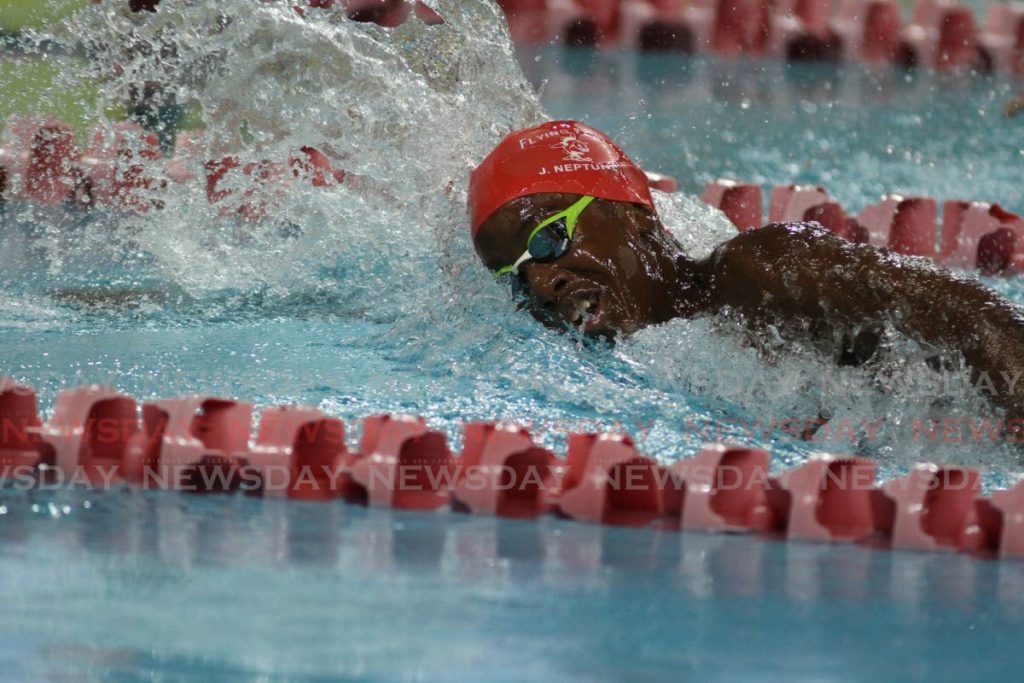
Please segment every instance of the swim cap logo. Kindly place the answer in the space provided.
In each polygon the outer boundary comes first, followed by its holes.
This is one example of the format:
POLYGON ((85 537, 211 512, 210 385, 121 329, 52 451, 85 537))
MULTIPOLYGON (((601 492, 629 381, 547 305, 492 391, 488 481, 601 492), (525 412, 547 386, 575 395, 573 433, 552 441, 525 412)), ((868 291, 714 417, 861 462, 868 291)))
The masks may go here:
POLYGON ((589 157, 590 148, 588 144, 580 139, 575 135, 568 135, 562 137, 560 141, 551 147, 554 149, 561 149, 565 155, 564 161, 571 162, 593 163, 593 160, 589 157))
POLYGON ((557 120, 544 123, 508 134, 471 174, 468 200, 474 239, 482 225, 504 204, 514 199, 528 195, 555 192, 594 196, 605 200, 634 203, 653 208, 653 202, 645 173, 604 133, 578 121, 557 120))

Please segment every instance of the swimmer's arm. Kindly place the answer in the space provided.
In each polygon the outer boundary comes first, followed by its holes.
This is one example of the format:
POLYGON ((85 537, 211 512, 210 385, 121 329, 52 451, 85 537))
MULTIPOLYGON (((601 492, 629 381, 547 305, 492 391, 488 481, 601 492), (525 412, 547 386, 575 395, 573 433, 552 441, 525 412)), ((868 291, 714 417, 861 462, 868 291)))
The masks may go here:
POLYGON ((994 402, 1010 410, 1013 417, 1024 417, 1024 310, 973 279, 958 276, 924 259, 903 257, 868 245, 854 245, 819 228, 802 225, 774 225, 742 233, 717 249, 711 258, 718 285, 714 288, 717 305, 727 304, 754 317, 768 315, 781 318, 800 318, 844 325, 853 330, 868 322, 887 320, 904 334, 931 345, 960 351, 975 372, 986 372, 995 390, 994 402))
POLYGON ((89 308, 110 308, 114 309, 135 308, 145 304, 165 304, 171 299, 174 293, 169 289, 153 288, 114 288, 92 287, 49 289, 46 294, 56 302, 66 305, 89 308))

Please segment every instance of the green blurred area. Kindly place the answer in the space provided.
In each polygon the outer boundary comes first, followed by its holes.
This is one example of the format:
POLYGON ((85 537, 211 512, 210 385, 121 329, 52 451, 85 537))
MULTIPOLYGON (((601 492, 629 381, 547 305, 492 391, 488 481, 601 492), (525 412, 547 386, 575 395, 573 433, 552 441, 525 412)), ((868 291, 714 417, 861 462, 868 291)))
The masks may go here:
MULTIPOLYGON (((72 126, 81 137, 87 129, 100 119, 95 107, 99 91, 95 82, 83 76, 76 78, 73 74, 82 72, 83 60, 69 57, 33 57, 23 58, 0 58, 0 128, 10 114, 49 114, 72 126), (57 79, 60 73, 71 74, 69 78, 57 79)), ((110 117, 117 119, 123 118, 123 111, 114 110, 105 112, 110 117)))
MULTIPOLYGON (((20 54, 15 51, 0 52, 0 128, 10 114, 49 114, 73 126, 81 138, 87 128, 96 123, 99 118, 96 108, 99 90, 95 82, 84 76, 84 61, 78 58, 58 55, 20 54)), ((23 29, 44 29, 89 4, 87 0, 0 0, 0 31, 13 35, 23 29)), ((115 118, 122 118, 123 112, 115 111, 105 112, 115 118)))
MULTIPOLYGON (((100 92, 99 84, 85 75, 86 62, 82 58, 56 54, 22 54, 15 50, 0 50, 0 131, 10 115, 46 114, 51 115, 74 128, 79 139, 84 141, 87 132, 102 119, 121 120, 127 115, 122 105, 108 107, 101 112, 97 108, 100 92)), ((0 34, 15 35, 23 29, 45 29, 89 4, 89 0, 0 0, 0 34)), ((199 106, 186 106, 182 129, 203 128, 199 106)))
POLYGON ((89 0, 0 0, 0 29, 10 32, 16 31, 26 28, 43 28, 73 13, 79 9, 87 5, 89 0))

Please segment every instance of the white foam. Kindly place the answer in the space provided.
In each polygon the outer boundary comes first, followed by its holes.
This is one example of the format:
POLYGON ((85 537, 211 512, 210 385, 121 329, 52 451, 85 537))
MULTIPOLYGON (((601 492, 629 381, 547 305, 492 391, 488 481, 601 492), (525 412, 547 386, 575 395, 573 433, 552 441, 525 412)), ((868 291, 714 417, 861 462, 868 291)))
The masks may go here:
MULTIPOLYGON (((126 256, 142 250, 151 255, 158 275, 198 298, 259 291, 278 302, 327 291, 332 314, 387 323, 379 341, 420 373, 447 378, 465 390, 446 399, 465 416, 548 419, 575 413, 596 413, 629 429, 634 418, 657 422, 645 443, 657 454, 680 455, 678 443, 694 449, 704 436, 689 433, 682 422, 695 416, 705 423, 812 419, 825 412, 836 421, 885 420, 873 438, 864 426, 827 444, 834 449, 867 451, 898 467, 920 458, 1001 463, 1006 453, 998 448, 914 440, 908 424, 932 416, 992 414, 973 391, 955 391, 938 404, 909 380, 922 366, 923 353, 912 344, 898 343, 877 370, 839 369, 801 344, 784 340, 768 359, 751 348, 731 325, 709 320, 678 321, 642 332, 612 350, 587 348, 568 336, 549 333, 518 312, 476 259, 469 241, 465 209, 467 174, 504 133, 548 118, 517 65, 500 10, 488 0, 438 0, 431 2, 447 23, 430 27, 413 18, 394 30, 349 20, 341 11, 296 14, 292 0, 270 2, 165 0, 156 15, 133 16, 116 3, 93 4, 68 21, 64 33, 123 48, 128 40, 158 47, 173 38, 176 55, 114 52, 93 67, 108 78, 97 108, 120 103, 130 83, 152 79, 175 84, 179 99, 201 102, 210 144, 192 169, 202 178, 201 161, 231 152, 249 160, 285 160, 302 145, 315 145, 360 182, 332 188, 312 188, 299 182, 274 199, 269 221, 245 224, 207 204, 203 183, 174 186, 164 211, 117 219, 120 238, 102 244, 126 256)), ((734 232, 724 215, 689 196, 654 193, 664 220, 692 256, 701 257, 734 232)), ((261 191, 237 173, 221 187, 261 191)), ((778 437, 770 433, 754 441, 768 444, 778 437)))

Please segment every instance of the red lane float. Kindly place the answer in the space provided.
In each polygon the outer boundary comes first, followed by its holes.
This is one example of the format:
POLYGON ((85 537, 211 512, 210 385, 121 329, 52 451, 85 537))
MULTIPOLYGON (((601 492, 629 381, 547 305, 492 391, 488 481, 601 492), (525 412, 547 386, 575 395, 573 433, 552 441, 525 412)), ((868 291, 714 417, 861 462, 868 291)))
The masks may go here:
POLYGON ((953 3, 933 0, 919 0, 915 6, 911 24, 903 29, 895 60, 903 66, 929 66, 942 70, 953 70, 984 66, 985 57, 979 48, 979 42, 971 11, 967 8, 957 6, 953 3))
POLYGON ((832 11, 832 0, 792 0, 791 5, 792 13, 802 21, 803 25, 808 31, 819 34, 828 30, 831 21, 832 11))
POLYGON ((964 7, 954 7, 943 14, 938 29, 939 34, 937 48, 934 58, 934 67, 941 69, 969 68, 974 67, 985 72, 991 70, 991 65, 983 62, 985 58, 980 51, 977 34, 971 10, 964 7))
POLYGON ((348 454, 343 422, 312 408, 283 406, 262 411, 256 441, 246 456, 246 463, 256 469, 260 479, 259 494, 266 496, 306 499, 328 499, 341 496, 348 454))
POLYGON ((846 215, 842 207, 838 202, 830 201, 810 208, 804 213, 803 220, 818 222, 830 231, 847 240, 854 243, 866 243, 870 240, 867 229, 859 223, 857 219, 846 215))
POLYGON ((686 3, 673 0, 661 0, 661 2, 624 2, 621 7, 618 26, 619 32, 618 44, 646 51, 691 53, 695 51, 695 37, 691 27, 685 16, 686 3))
MULTIPOLYGON (((682 9, 677 6, 668 11, 673 20, 682 24, 688 29, 693 40, 694 51, 700 53, 710 52, 717 12, 716 7, 718 3, 713 0, 698 0, 690 3, 684 2, 682 9)), ((661 0, 655 0, 655 6, 661 7, 661 0)))
POLYGON ((153 194, 166 188, 168 180, 151 176, 152 162, 162 158, 157 135, 145 132, 137 123, 119 122, 108 128, 101 126, 94 130, 88 147, 81 161, 83 171, 81 184, 76 188, 76 201, 85 206, 101 205, 143 213, 149 210, 163 208, 163 201, 153 194))
POLYGON ((943 214, 940 251, 938 257, 939 262, 950 267, 967 268, 979 267, 985 275, 1002 274, 1010 270, 1018 273, 1024 265, 1024 221, 1016 215, 1002 209, 999 205, 980 202, 948 201, 943 204, 943 214))
POLYGON ((0 141, 0 165, 4 170, 6 192, 10 197, 39 204, 59 204, 69 198, 78 181, 80 154, 76 146, 71 128, 47 116, 12 116, 8 118, 6 127, 0 141))
MULTIPOLYGON (((820 187, 804 185, 775 186, 771 193, 768 222, 816 221, 839 236, 856 243, 866 242, 904 254, 930 257, 945 266, 959 268, 979 268, 984 275, 1014 275, 1024 271, 1024 219, 996 204, 965 201, 948 201, 944 203, 941 225, 937 224, 938 204, 933 198, 886 195, 878 203, 867 206, 854 218, 845 214, 843 208, 820 187)), ((722 210, 739 231, 759 226, 760 185, 720 179, 707 183, 701 200, 722 210)))
POLYGON ((991 64, 993 70, 1001 72, 1015 72, 1019 37, 1024 37, 1019 34, 1019 29, 1024 12, 1024 7, 998 3, 989 6, 988 13, 985 18, 985 30, 978 39, 980 49, 991 64))
POLYGON ((508 425, 499 425, 488 423, 472 423, 465 427, 464 444, 459 461, 459 475, 452 492, 453 502, 457 508, 476 514, 487 514, 508 517, 534 517, 549 511, 550 505, 545 495, 553 485, 558 461, 552 452, 535 444, 527 430, 508 425))
POLYGON ((717 179, 707 183, 703 193, 700 198, 704 202, 722 210, 739 231, 762 227, 762 198, 761 187, 755 184, 743 183, 725 179, 717 179))
POLYGON ((535 444, 526 429, 480 422, 467 425, 461 458, 453 458, 443 434, 430 429, 422 418, 380 415, 365 419, 359 453, 348 453, 342 421, 309 407, 283 406, 263 410, 256 440, 250 443, 252 405, 232 400, 195 396, 144 403, 140 429, 136 400, 108 387, 90 385, 59 392, 52 418, 40 424, 33 390, 0 376, 0 465, 0 479, 22 479, 24 468, 48 484, 60 473, 65 484, 107 487, 118 483, 195 492, 246 490, 267 496, 326 500, 341 496, 352 502, 395 508, 428 510, 447 506, 474 514, 531 517, 555 511, 578 521, 690 531, 760 533, 793 541, 860 543, 877 548, 958 551, 991 558, 1024 557, 1024 484, 980 498, 978 471, 962 467, 919 464, 907 475, 875 486, 875 464, 868 459, 820 453, 781 475, 769 476, 769 453, 752 447, 711 445, 667 468, 640 453, 624 434, 571 434, 565 462, 535 444))
POLYGON ((135 399, 124 395, 111 387, 88 385, 59 392, 52 417, 40 431, 42 463, 55 467, 65 478, 81 474, 91 483, 106 484, 119 480, 123 475, 122 467, 126 450, 139 429, 135 399))
POLYGON ((547 0, 545 11, 545 19, 548 24, 547 36, 546 40, 555 39, 569 46, 576 47, 588 47, 615 44, 618 39, 618 2, 603 0, 547 0))
POLYGON ((569 438, 566 466, 557 489, 549 492, 549 499, 563 515, 579 521, 629 526, 644 526, 656 521, 663 521, 680 507, 682 492, 665 482, 672 482, 669 473, 654 460, 639 453, 628 436, 621 434, 572 434, 569 438))
POLYGON ((989 7, 985 24, 985 30, 979 38, 980 47, 989 57, 995 70, 1002 72, 1020 73, 1024 72, 1024 7, 1020 4, 993 3, 989 7))
MULTIPOLYGON (((155 136, 128 122, 96 128, 84 156, 77 153, 69 129, 45 117, 11 117, 0 148, 0 206, 8 197, 50 204, 69 201, 84 208, 108 206, 120 211, 143 212, 162 207, 167 183, 192 181, 204 145, 200 134, 181 133, 173 159, 162 158, 155 136)), ((819 186, 789 185, 772 188, 768 221, 815 221, 847 240, 885 246, 904 254, 935 257, 936 203, 931 198, 888 195, 853 218, 819 186)), ((335 167, 321 150, 305 145, 290 155, 286 164, 265 160, 246 162, 235 156, 204 162, 207 200, 223 214, 251 223, 265 219, 284 198, 290 187, 297 182, 325 188, 345 183, 359 189, 361 179, 335 167)), ((976 202, 946 202, 942 228, 942 244, 937 260, 952 267, 979 267, 987 275, 1012 275, 1024 270, 1024 221, 998 206, 976 202)), ((761 186, 718 178, 706 184, 701 200, 722 210, 740 231, 761 226, 761 186)), ((647 172, 648 186, 667 192, 675 191, 678 183, 669 176, 647 172)))
MULTIPOLYGON (((343 183, 348 176, 343 170, 335 169, 325 155, 315 147, 303 146, 290 156, 287 165, 265 159, 258 162, 243 163, 237 156, 228 156, 216 161, 205 162, 207 199, 210 204, 218 205, 221 215, 234 215, 248 222, 257 222, 265 218, 283 199, 288 189, 297 181, 307 182, 314 187, 328 187, 343 183), (235 189, 222 187, 221 182, 230 176, 233 182, 238 183, 237 173, 244 175, 244 188, 239 196, 235 189)), ((185 163, 183 159, 176 168, 185 163)))
POLYGON ((18 384, 8 378, 0 376, 0 469, 6 474, 16 472, 18 468, 35 468, 39 459, 39 431, 41 421, 38 415, 36 396, 32 388, 18 384))
POLYGON ((833 25, 843 45, 843 58, 848 61, 860 59, 868 63, 884 63, 893 61, 897 55, 902 27, 899 4, 888 0, 877 0, 865 2, 857 0, 844 1, 833 25))
POLYGON ((977 545, 979 549, 987 551, 999 559, 1011 557, 1017 558, 1024 557, 1024 482, 1020 482, 1013 489, 994 492, 990 499, 977 499, 975 510, 982 535, 977 545))
POLYGON ((768 501, 786 538, 792 540, 827 542, 856 542, 865 540, 885 527, 886 523, 877 510, 875 479, 875 462, 862 458, 840 457, 829 454, 816 454, 805 463, 773 479, 768 491, 768 501))
POLYGON ((194 180, 195 176, 189 167, 197 163, 204 148, 204 140, 202 134, 196 131, 190 131, 177 134, 172 158, 165 163, 165 173, 173 181, 177 183, 184 183, 194 180))
POLYGON ((203 166, 207 172, 207 198, 210 204, 218 204, 221 215, 227 216, 233 214, 246 222, 257 222, 265 218, 269 210, 278 205, 292 181, 287 172, 285 165, 265 159, 258 162, 243 163, 236 156, 227 156, 218 161, 209 161, 203 166), (230 173, 238 168, 245 177, 246 188, 231 202, 224 201, 237 194, 235 189, 218 187, 221 181, 230 173))
POLYGON ((768 43, 768 54, 778 57, 784 57, 790 61, 837 61, 843 54, 842 39, 839 33, 833 28, 831 14, 831 0, 793 0, 781 3, 775 15, 770 18, 771 31, 768 43))
POLYGON ((770 197, 769 215, 768 221, 772 223, 781 222, 799 222, 814 221, 847 240, 857 243, 868 242, 868 231, 854 218, 847 216, 841 205, 830 198, 823 188, 810 185, 786 185, 773 187, 770 197))
POLYGON ((423 510, 436 509, 448 504, 456 465, 443 433, 429 429, 424 419, 410 416, 379 415, 366 418, 363 422, 363 430, 358 453, 352 457, 349 467, 350 485, 345 493, 347 499, 373 506, 423 510))
POLYGON ((289 159, 289 166, 292 170, 292 175, 297 179, 308 180, 315 187, 327 187, 344 182, 346 174, 343 170, 334 169, 327 157, 319 150, 311 146, 304 146, 299 149, 299 153, 304 156, 294 155, 289 159))
POLYGON ((754 10, 754 3, 749 0, 739 0, 730 2, 716 2, 714 10, 714 21, 710 39, 711 50, 720 55, 727 56, 737 56, 750 50, 760 27, 759 15, 754 10))
POLYGON ((649 187, 668 193, 672 193, 678 191, 678 184, 675 178, 663 174, 645 171, 649 187))
POLYGON ((552 26, 547 13, 547 0, 498 0, 499 5, 505 14, 513 42, 521 44, 534 44, 548 41, 551 37, 552 26))
POLYGON ((221 491, 234 490, 242 484, 237 468, 248 459, 253 405, 249 403, 198 395, 145 403, 142 407, 142 430, 130 440, 124 456, 125 480, 145 488, 173 487, 191 491, 221 491))
POLYGON ((908 475, 886 482, 881 489, 892 504, 892 521, 891 544, 895 548, 936 551, 954 551, 970 546, 969 535, 975 519, 975 501, 980 497, 980 482, 978 472, 968 468, 919 464, 908 475))
POLYGON ((682 488, 681 528, 685 531, 724 532, 757 532, 770 530, 775 524, 772 510, 768 504, 768 492, 770 453, 760 449, 732 447, 721 445, 706 446, 693 458, 680 460, 672 466, 672 470, 682 488))
POLYGON ((774 186, 770 196, 769 205, 768 222, 772 223, 805 220, 805 215, 808 210, 831 201, 824 189, 820 187, 809 185, 774 186))
POLYGON ((858 222, 867 230, 869 242, 874 245, 887 247, 901 254, 934 257, 935 253, 937 214, 937 206, 934 199, 923 197, 905 197, 898 195, 887 195, 880 203, 866 207, 857 216, 858 222))
MULTIPOLYGON (((99 126, 92 131, 85 152, 80 152, 75 144, 71 128, 49 117, 10 116, 0 141, 0 205, 12 199, 50 205, 68 202, 83 209, 109 207, 119 211, 142 213, 165 206, 163 196, 170 182, 193 182, 192 164, 197 164, 204 147, 202 135, 195 133, 179 133, 173 159, 163 159, 155 133, 146 132, 136 123, 124 122, 99 126)), ((345 182, 347 173, 334 167, 321 151, 311 146, 303 146, 293 153, 286 164, 265 160, 244 162, 235 156, 204 162, 208 202, 218 205, 222 215, 235 215, 246 221, 260 221, 284 195, 292 182, 301 181, 316 187, 327 187, 345 182), (241 192, 221 184, 234 171, 245 178, 231 178, 231 185, 242 187, 241 192)), ((672 189, 672 178, 661 177, 656 180, 664 190, 672 189)))
POLYGON ((763 55, 799 60, 861 60, 867 62, 891 62, 905 66, 926 66, 944 70, 989 69, 1018 72, 1024 68, 1024 10, 1012 3, 991 4, 983 29, 979 30, 969 9, 948 1, 919 0, 908 24, 903 25, 899 4, 893 0, 785 0, 779 3, 762 0, 562 0, 500 0, 515 43, 538 44, 555 40, 573 46, 628 47, 654 51, 709 52, 724 56, 763 55))

